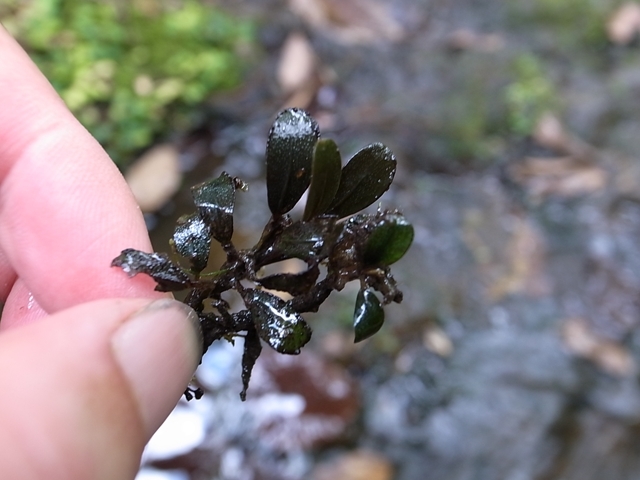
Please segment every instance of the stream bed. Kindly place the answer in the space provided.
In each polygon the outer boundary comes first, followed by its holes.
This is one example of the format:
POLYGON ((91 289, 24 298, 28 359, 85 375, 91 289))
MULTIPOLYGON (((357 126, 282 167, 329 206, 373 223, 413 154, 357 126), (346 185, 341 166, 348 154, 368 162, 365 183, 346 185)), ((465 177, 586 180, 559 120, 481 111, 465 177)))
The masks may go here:
MULTIPOLYGON (((147 448, 139 479, 295 480, 299 479, 506 480, 630 480, 640 478, 640 303, 640 95, 640 44, 635 33, 626 44, 611 35, 610 24, 622 2, 590 0, 497 0, 275 1, 242 0, 228 6, 258 22, 261 56, 244 86, 233 94, 213 99, 203 128, 178 142, 182 158, 198 158, 183 180, 185 187, 224 170, 250 183, 249 192, 239 194, 236 212, 236 240, 241 246, 254 244, 268 216, 264 179, 264 148, 269 126, 278 110, 293 104, 308 109, 318 120, 324 135, 335 139, 346 157, 368 143, 381 140, 397 154, 399 168, 393 187, 381 198, 385 207, 399 208, 415 227, 414 245, 392 269, 406 296, 402 304, 389 306, 383 331, 364 343, 353 345, 351 320, 357 286, 333 295, 309 320, 315 335, 299 357, 288 357, 265 351, 258 361, 246 402, 239 401, 241 344, 214 343, 196 375, 206 393, 202 401, 182 402, 147 448), (278 75, 291 34, 303 39, 313 58, 300 56, 294 66, 310 60, 306 80, 288 91, 278 75)), ((191 211, 186 188, 157 214, 149 216, 155 249, 164 251, 176 217, 191 211)))

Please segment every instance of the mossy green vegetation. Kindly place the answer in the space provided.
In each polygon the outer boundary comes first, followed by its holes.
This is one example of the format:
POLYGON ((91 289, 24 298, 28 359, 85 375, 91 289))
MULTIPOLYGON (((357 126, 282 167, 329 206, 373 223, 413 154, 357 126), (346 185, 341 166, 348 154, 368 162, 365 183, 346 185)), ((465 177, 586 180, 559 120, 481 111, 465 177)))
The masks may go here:
POLYGON ((510 141, 517 141, 532 134, 542 114, 546 112, 558 112, 562 107, 553 64, 541 55, 519 49, 504 48, 493 52, 477 52, 447 53, 450 63, 442 69, 441 75, 449 79, 448 88, 444 90, 440 102, 432 108, 430 129, 435 133, 428 141, 434 158, 446 159, 446 163, 442 161, 435 167, 447 171, 457 172, 469 169, 479 170, 491 166, 505 156, 505 152, 510 141))
POLYGON ((531 134, 541 115, 548 111, 557 109, 558 101, 554 86, 544 69, 544 63, 532 54, 522 53, 513 60, 513 80, 507 87, 505 91, 505 102, 507 107, 508 125, 510 132, 519 135, 527 135, 531 134))
POLYGON ((149 145, 155 137, 171 130, 181 130, 189 127, 192 107, 206 100, 213 92, 233 87, 240 82, 243 64, 241 52, 252 42, 253 32, 251 23, 233 17, 208 4, 192 0, 180 0, 172 2, 103 0, 86 2, 82 0, 5 0, 0 7, 0 15, 6 28, 19 40, 77 117, 103 145, 119 165, 126 164, 138 150, 149 145))

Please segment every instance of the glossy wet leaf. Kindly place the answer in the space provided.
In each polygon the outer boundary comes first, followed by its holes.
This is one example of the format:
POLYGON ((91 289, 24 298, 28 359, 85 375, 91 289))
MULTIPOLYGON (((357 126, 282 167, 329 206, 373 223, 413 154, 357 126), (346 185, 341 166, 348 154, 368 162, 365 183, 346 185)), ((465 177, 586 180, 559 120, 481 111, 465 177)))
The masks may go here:
POLYGON ((257 256, 260 260, 259 265, 262 266, 272 263, 292 258, 297 258, 305 261, 326 255, 331 242, 335 235, 333 227, 334 222, 330 219, 318 219, 317 221, 311 222, 296 222, 285 228, 280 235, 276 238, 275 242, 264 251, 259 252, 257 256))
POLYGON ((313 153, 315 145, 319 137, 319 128, 314 119, 306 111, 296 108, 292 108, 283 111, 277 117, 269 134, 266 150, 266 171, 269 208, 274 215, 284 214, 293 208, 309 185, 311 176, 313 153))
POLYGON ((224 172, 217 178, 192 187, 191 192, 200 217, 208 224, 211 230, 211 235, 219 242, 224 245, 230 242, 233 232, 233 214, 235 202, 236 181, 225 172, 224 172))
POLYGON ((338 190, 330 207, 328 213, 344 217, 360 211, 375 202, 390 186, 394 177, 397 163, 394 155, 387 147, 380 143, 375 143, 364 148, 355 154, 343 169, 338 190))
POLYGON ((301 347, 307 343, 311 336, 311 330, 302 317, 291 309, 283 300, 276 296, 267 292, 255 289, 245 289, 241 294, 253 317, 254 323, 259 337, 279 353, 292 354, 298 354, 301 347))
POLYGON ((307 221, 314 217, 326 213, 334 198, 339 186, 341 174, 341 157, 336 143, 330 139, 319 139, 315 146, 313 157, 311 181, 304 213, 303 220, 307 221))
MULTIPOLYGON (((382 144, 371 144, 354 155, 343 169, 336 142, 319 139, 318 124, 305 112, 298 109, 287 109, 278 116, 270 133, 266 151, 268 204, 273 214, 255 246, 238 248, 232 243, 236 189, 245 190, 247 184, 226 174, 191 188, 197 213, 181 217, 170 241, 175 252, 190 263, 191 269, 172 263, 166 255, 127 249, 112 262, 132 276, 140 272, 151 276, 161 291, 187 290, 183 302, 197 312, 202 332, 202 347, 205 352, 213 342, 223 339, 233 343, 237 337, 244 336, 241 399, 245 399, 253 368, 261 352, 263 340, 279 353, 296 354, 310 340, 311 330, 300 315, 304 312, 316 312, 333 291, 342 291, 349 282, 358 281, 364 286, 357 298, 354 314, 355 341, 359 342, 377 332, 384 322, 383 304, 402 302, 402 295, 388 265, 398 260, 408 249, 413 237, 413 227, 396 211, 379 210, 374 214, 358 213, 379 198, 389 187, 395 173, 396 161, 392 153, 382 144), (305 262, 308 270, 295 274, 283 273, 260 277, 261 267, 295 257, 305 262), (213 237, 220 242, 226 258, 217 270, 205 272, 213 237), (309 193, 302 220, 295 222, 286 213, 294 207, 308 187, 309 193), (243 299, 246 308, 234 309, 225 298, 234 289, 243 299), (274 295, 270 291, 285 292, 292 296, 288 302, 274 295), (321 267, 327 273, 321 277, 321 267)), ((202 393, 201 389, 188 387, 184 393, 187 399, 198 398, 202 393)))
POLYGON ((121 254, 112 261, 111 266, 116 266, 120 268, 131 277, 141 273, 149 275, 157 284, 156 291, 175 291, 182 290, 190 285, 190 278, 179 266, 170 261, 166 254, 158 253, 149 253, 143 252, 133 249, 124 249, 121 254))
POLYGON ((242 371, 241 376, 243 388, 240 394, 241 401, 246 401, 246 395, 251 377, 252 371, 256 361, 261 353, 262 347, 256 328, 254 326, 248 328, 244 341, 244 349, 242 359, 242 371))
POLYGON ((365 265, 390 265, 402 258, 411 245, 414 235, 414 230, 412 225, 400 214, 389 214, 379 223, 376 226, 366 241, 363 256, 365 265))
POLYGON ((188 215, 180 217, 177 222, 173 237, 170 242, 175 252, 190 261, 193 271, 200 272, 206 267, 209 257, 211 241, 211 230, 208 224, 197 214, 188 215))
POLYGON ((380 330, 384 322, 384 310, 372 289, 364 289, 359 291, 356 301, 354 316, 355 344, 371 336, 380 330))

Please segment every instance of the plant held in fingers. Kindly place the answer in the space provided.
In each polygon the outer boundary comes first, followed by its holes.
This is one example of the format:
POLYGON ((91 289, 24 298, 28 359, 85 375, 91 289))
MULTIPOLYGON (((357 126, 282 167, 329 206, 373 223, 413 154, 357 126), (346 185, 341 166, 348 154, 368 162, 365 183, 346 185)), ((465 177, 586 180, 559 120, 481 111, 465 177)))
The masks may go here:
MULTIPOLYGON (((282 354, 298 354, 311 337, 311 329, 300 313, 315 312, 334 290, 341 291, 349 281, 360 281, 360 290, 355 303, 354 322, 355 342, 364 340, 378 331, 384 323, 383 305, 401 301, 403 297, 388 267, 406 253, 413 239, 413 228, 400 212, 380 210, 372 214, 356 213, 375 202, 391 185, 396 169, 396 159, 388 148, 378 143, 367 146, 355 154, 343 168, 337 144, 329 139, 321 139, 316 122, 306 111, 293 108, 279 113, 270 132, 266 150, 266 167, 268 202, 272 215, 254 248, 239 250, 232 243, 235 191, 247 189, 243 181, 225 174, 191 188, 196 212, 180 218, 170 243, 174 251, 188 262, 188 268, 172 262, 166 254, 143 252, 131 249, 124 250, 112 263, 132 276, 142 272, 155 280, 159 291, 189 290, 185 302, 198 312, 204 337, 204 351, 216 340, 244 336, 241 399, 245 399, 253 366, 261 352, 263 342, 282 354), (304 260, 308 269, 297 274, 281 273, 260 277, 260 270, 270 264, 293 258, 304 260), (220 269, 211 273, 201 273, 207 267, 212 240, 220 243, 227 257, 220 269), (233 313, 221 294, 229 290, 237 290, 246 308, 233 313), (302 220, 294 221, 288 214, 308 188, 308 197, 302 220), (286 292, 292 298, 286 301, 269 291, 286 292), (320 265, 326 267, 326 275, 320 280, 320 265)), ((201 390, 189 388, 184 394, 188 399, 201 396, 201 390)))

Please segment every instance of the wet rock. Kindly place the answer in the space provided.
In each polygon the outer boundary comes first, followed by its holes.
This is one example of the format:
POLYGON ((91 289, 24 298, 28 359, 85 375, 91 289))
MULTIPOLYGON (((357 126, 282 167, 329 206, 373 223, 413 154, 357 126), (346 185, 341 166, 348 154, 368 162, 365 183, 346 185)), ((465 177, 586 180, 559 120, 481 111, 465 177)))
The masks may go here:
MULTIPOLYGON (((206 391, 204 398, 197 402, 191 402, 183 406, 194 418, 200 418, 207 431, 205 439, 197 437, 181 439, 188 447, 160 456, 157 448, 150 446, 145 458, 157 469, 182 469, 189 472, 192 478, 219 478, 228 479, 243 478, 254 479, 295 480, 305 478, 310 468, 310 452, 347 438, 360 411, 359 393, 352 378, 341 368, 306 349, 301 355, 279 355, 266 349, 255 366, 246 402, 240 402, 238 395, 241 389, 239 369, 242 352, 241 345, 232 346, 219 341, 210 347, 197 374, 198 381, 206 391)), ((174 432, 174 441, 179 442, 182 434, 174 432)))
POLYGON ((551 334, 525 334, 515 329, 511 331, 487 332, 469 335, 458 343, 444 374, 432 369, 430 375, 421 374, 420 359, 400 384, 397 377, 391 385, 380 388, 376 402, 376 415, 367 417, 380 442, 395 445, 386 452, 394 463, 402 466, 395 479, 421 479, 420 471, 428 466, 429 478, 455 480, 471 477, 481 479, 510 478, 534 478, 550 448, 546 434, 564 415, 567 394, 577 391, 580 381, 570 357, 563 352, 561 342, 551 334), (396 391, 396 400, 392 400, 392 391, 396 391), (416 380, 422 378, 422 389, 416 380), (528 431, 526 436, 521 435, 524 428, 528 431), (408 390, 410 395, 401 395, 408 390))
POLYGON ((203 414, 195 409, 186 407, 182 404, 176 407, 147 444, 143 456, 143 462, 173 458, 191 451, 200 445, 205 437, 206 422, 203 414))
POLYGON ((140 470, 134 480, 190 480, 187 472, 180 470, 163 470, 148 468, 144 468, 140 470))
POLYGON ((342 369, 323 360, 315 355, 285 356, 269 353, 261 357, 258 367, 263 371, 259 375, 260 380, 251 386, 259 392, 254 401, 256 411, 267 412, 272 402, 281 402, 288 397, 293 409, 279 418, 276 414, 272 418, 264 417, 259 421, 258 434, 274 448, 284 451, 303 449, 307 450, 331 443, 343 437, 347 428, 355 419, 358 412, 359 403, 357 390, 353 382, 342 369))

